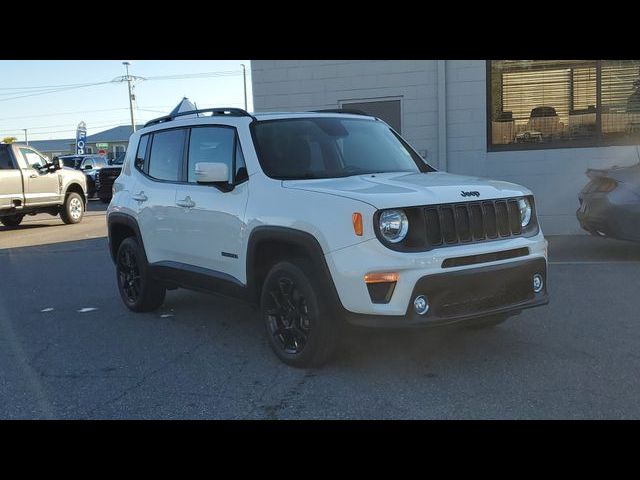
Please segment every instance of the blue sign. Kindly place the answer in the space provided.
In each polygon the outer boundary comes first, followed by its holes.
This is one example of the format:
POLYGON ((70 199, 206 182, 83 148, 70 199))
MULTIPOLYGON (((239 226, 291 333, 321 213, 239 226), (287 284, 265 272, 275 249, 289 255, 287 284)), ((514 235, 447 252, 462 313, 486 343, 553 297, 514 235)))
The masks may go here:
POLYGON ((80 122, 77 129, 76 138, 76 154, 84 154, 85 152, 87 132, 85 122, 80 122))

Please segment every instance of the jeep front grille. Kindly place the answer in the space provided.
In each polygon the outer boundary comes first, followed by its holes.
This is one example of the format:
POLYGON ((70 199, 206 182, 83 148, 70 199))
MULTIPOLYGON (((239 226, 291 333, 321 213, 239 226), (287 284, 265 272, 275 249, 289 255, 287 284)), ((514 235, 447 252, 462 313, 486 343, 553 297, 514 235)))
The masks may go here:
POLYGON ((436 205, 423 207, 424 212, 427 243, 431 246, 451 245, 486 240, 511 237, 522 233, 517 199, 495 200, 436 205))

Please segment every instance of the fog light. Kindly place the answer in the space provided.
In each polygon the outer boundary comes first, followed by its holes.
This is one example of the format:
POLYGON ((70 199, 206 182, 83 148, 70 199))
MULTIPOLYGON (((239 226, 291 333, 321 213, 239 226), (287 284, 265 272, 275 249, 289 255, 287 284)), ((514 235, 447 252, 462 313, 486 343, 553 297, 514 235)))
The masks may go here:
POLYGON ((538 274, 534 274, 533 277, 533 290, 536 294, 542 291, 544 284, 543 278, 542 275, 538 274))
POLYGON ((429 305, 427 299, 424 295, 418 295, 414 300, 414 309, 417 314, 422 315, 426 314, 429 309, 429 305))

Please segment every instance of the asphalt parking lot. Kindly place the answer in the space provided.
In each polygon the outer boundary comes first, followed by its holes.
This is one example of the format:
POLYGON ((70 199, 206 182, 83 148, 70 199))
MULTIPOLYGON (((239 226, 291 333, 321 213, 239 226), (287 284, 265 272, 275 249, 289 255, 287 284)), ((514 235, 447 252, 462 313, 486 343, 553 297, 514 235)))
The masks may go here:
POLYGON ((56 216, 27 217, 21 229, 0 229, 0 419, 62 418, 81 419, 176 419, 199 418, 230 419, 486 419, 608 419, 640 418, 640 296, 640 245, 586 237, 550 237, 550 305, 530 310, 491 330, 448 329, 399 331, 350 330, 334 362, 318 370, 298 370, 283 365, 269 351, 257 313, 251 307, 231 299, 179 290, 169 292, 163 308, 151 314, 132 314, 122 305, 116 289, 114 269, 108 254, 103 204, 91 202, 89 214, 80 225, 66 226, 56 216))

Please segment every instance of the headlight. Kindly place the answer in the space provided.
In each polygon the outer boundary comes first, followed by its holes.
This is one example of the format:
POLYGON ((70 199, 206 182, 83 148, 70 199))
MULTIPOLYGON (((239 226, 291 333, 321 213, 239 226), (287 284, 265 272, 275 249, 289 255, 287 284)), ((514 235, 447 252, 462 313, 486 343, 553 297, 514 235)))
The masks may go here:
POLYGON ((518 200, 518 205, 520 214, 521 224, 522 228, 524 228, 530 223, 532 215, 532 209, 530 200, 527 198, 522 198, 518 200))
POLYGON ((397 243, 403 240, 406 236, 408 231, 409 225, 408 219, 403 210, 388 210, 381 213, 379 220, 379 229, 381 234, 385 240, 391 243, 397 243))

